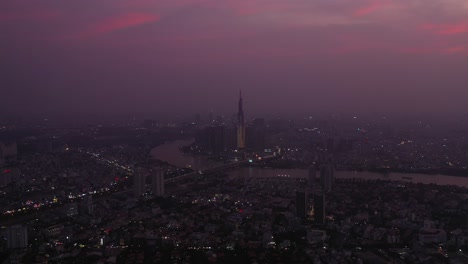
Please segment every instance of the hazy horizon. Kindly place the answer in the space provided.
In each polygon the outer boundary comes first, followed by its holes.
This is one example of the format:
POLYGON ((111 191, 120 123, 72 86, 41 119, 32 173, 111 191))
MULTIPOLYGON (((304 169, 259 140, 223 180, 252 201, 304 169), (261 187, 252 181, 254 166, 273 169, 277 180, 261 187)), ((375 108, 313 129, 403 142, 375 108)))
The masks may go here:
POLYGON ((339 113, 432 116, 452 118, 468 114, 468 88, 468 6, 464 0, 435 0, 406 2, 402 0, 316 1, 249 1, 179 0, 91 1, 67 2, 51 0, 35 1, 18 0, 0 3, 0 33, 4 40, 0 44, 0 66, 3 76, 0 82, 2 103, 0 109, 1 116, 94 115, 116 115, 129 113, 178 114, 235 113, 239 89, 243 90, 246 115, 329 114, 339 113))

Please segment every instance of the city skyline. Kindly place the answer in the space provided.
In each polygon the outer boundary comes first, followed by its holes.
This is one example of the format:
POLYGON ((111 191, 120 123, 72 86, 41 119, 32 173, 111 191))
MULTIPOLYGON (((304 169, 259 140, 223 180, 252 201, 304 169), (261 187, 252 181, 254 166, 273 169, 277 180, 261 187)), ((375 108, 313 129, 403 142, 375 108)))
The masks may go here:
POLYGON ((13 263, 47 262, 76 263, 113 262, 145 263, 149 262, 166 263, 184 259, 186 263, 258 263, 327 263, 332 262, 461 263, 468 258, 467 192, 468 182, 468 140, 462 120, 455 124, 414 120, 406 127, 385 117, 367 119, 361 116, 317 118, 307 117, 292 119, 264 118, 244 119, 243 98, 240 94, 236 114, 222 117, 211 111, 205 120, 200 114, 192 113, 190 121, 184 122, 132 118, 115 123, 71 123, 54 126, 55 121, 47 119, 3 121, 0 125, 0 164, 2 260, 13 263))
POLYGON ((104 0, 100 1, 16 0, 0 2, 0 196, 0 263, 370 263, 425 264, 468 263, 468 58, 468 0, 253 0, 104 0))
POLYGON ((0 32, 5 40, 0 45, 0 69, 4 74, 1 83, 2 104, 0 108, 1 115, 103 114, 140 113, 205 113, 211 111, 229 113, 232 108, 228 103, 240 88, 246 93, 245 105, 251 113, 335 113, 340 112, 430 115, 445 116, 468 113, 465 101, 468 65, 467 60, 468 7, 463 0, 393 1, 360 0, 351 2, 323 1, 225 1, 201 0, 165 1, 106 1, 98 3, 89 0, 69 3, 51 0, 34 2, 19 0, 0 3, 0 32))

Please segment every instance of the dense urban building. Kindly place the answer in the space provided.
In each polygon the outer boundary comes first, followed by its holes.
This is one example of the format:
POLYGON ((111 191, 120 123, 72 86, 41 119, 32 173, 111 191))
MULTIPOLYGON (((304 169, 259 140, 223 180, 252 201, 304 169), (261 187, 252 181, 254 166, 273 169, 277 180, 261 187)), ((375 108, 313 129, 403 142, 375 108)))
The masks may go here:
POLYGON ((315 224, 322 226, 324 225, 326 220, 325 217, 326 217, 325 210, 325 195, 323 192, 317 191, 319 192, 314 193, 314 220, 315 224))
POLYGON ((246 127, 246 148, 256 151, 264 151, 264 150, 266 146, 266 127, 265 120, 260 118, 258 118, 253 120, 253 121, 250 125, 246 127))
POLYGON ((307 210, 307 199, 306 192, 301 191, 297 191, 296 194, 296 216, 303 219, 306 218, 307 210))
POLYGON ((91 215, 93 215, 95 206, 93 203, 93 196, 85 196, 79 206, 79 210, 80 214, 91 215))
MULTIPOLYGON (((437 136, 429 137, 420 145, 395 137, 382 137, 379 131, 372 138, 367 127, 355 132, 362 140, 347 136, 346 127, 335 133, 332 154, 329 133, 341 126, 324 123, 333 130, 321 129, 322 122, 265 120, 269 144, 263 151, 255 150, 250 129, 246 130, 246 145, 243 151, 236 151, 236 116, 230 118, 223 117, 211 123, 212 130, 184 123, 177 125, 169 123, 160 128, 161 123, 147 128, 140 122, 132 127, 117 128, 87 127, 77 131, 48 130, 51 134, 37 139, 18 140, 18 158, 13 167, 2 167, 4 174, 16 175, 2 187, 1 200, 4 249, 9 262, 92 263, 96 261, 115 263, 156 261, 162 263, 175 259, 193 262, 201 258, 222 263, 229 259, 239 263, 259 262, 328 263, 382 262, 409 263, 442 263, 463 260, 467 249, 467 215, 465 177, 399 174, 387 163, 384 168, 389 171, 375 172, 389 160, 371 159, 370 153, 393 156, 408 162, 414 153, 424 153, 424 157, 418 156, 415 163, 426 157, 426 148, 438 140, 437 136), (192 140, 201 130, 219 151, 202 151, 192 140), (27 231, 27 241, 8 246, 7 236, 21 238, 27 231), (377 168, 373 172, 353 170, 355 164, 377 168), (224 126, 224 135, 214 132, 224 126), (228 147, 228 133, 234 147, 228 147), (18 223, 27 229, 17 228, 18 223)), ((449 151, 464 143, 461 137, 452 141, 440 139, 440 143, 449 146, 444 151, 453 166, 465 166, 458 156, 463 150, 449 151)), ((255 120, 246 127, 251 127, 264 123, 255 120)), ((436 157, 438 148, 432 148, 436 157)))
POLYGON ((26 226, 20 225, 14 225, 12 226, 7 228, 6 232, 7 248, 12 249, 25 248, 29 246, 28 241, 28 230, 26 226))
POLYGON ((320 166, 320 183, 321 189, 327 192, 331 191, 333 186, 334 178, 334 170, 333 165, 329 164, 324 164, 320 166))
POLYGON ((316 168, 315 164, 313 164, 309 166, 308 171, 308 189, 311 191, 313 191, 316 186, 316 168))
POLYGON ((146 191, 146 174, 143 168, 136 168, 133 178, 133 189, 135 197, 137 197, 143 195, 146 191))
POLYGON ((205 128, 206 132, 205 131, 206 139, 206 149, 215 155, 218 155, 225 151, 225 127, 220 125, 215 125, 217 126, 212 125, 214 126, 209 126, 205 128))
POLYGON ((196 144, 200 147, 207 153, 211 155, 223 157, 229 157, 231 152, 241 149, 248 153, 263 153, 267 145, 266 139, 267 137, 267 127, 264 119, 258 117, 248 124, 246 123, 243 108, 243 99, 241 93, 240 95, 237 115, 235 115, 235 122, 220 116, 207 126, 197 132, 195 139, 196 144))
POLYGON ((0 264, 147 264, 151 263, 250 264, 468 264, 468 33, 468 0, 295 0, 178 0, 54 1, 0 0, 0 264))
POLYGON ((165 189, 164 174, 162 169, 157 169, 151 172, 151 189, 153 194, 157 196, 164 196, 165 189))

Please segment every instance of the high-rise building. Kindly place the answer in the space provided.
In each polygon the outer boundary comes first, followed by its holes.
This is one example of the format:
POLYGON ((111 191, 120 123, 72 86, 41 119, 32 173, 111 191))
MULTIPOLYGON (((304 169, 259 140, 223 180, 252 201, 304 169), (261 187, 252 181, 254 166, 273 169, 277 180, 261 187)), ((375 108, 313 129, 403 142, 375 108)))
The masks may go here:
POLYGON ((296 216, 300 218, 306 218, 306 210, 307 204, 306 197, 306 193, 302 191, 297 191, 296 194, 296 216))
POLYGON ((146 191, 146 178, 143 169, 139 168, 137 168, 135 169, 134 178, 134 187, 133 185, 134 195, 137 197, 144 194, 146 191))
POLYGON ((253 121, 254 133, 254 149, 257 150, 264 150, 266 146, 266 127, 265 120, 262 118, 258 118, 253 121))
POLYGON ((245 133, 246 133, 245 129, 245 125, 243 107, 242 94, 240 90, 240 95, 238 107, 237 124, 237 148, 240 149, 244 149, 245 147, 245 133))
POLYGON ((210 126, 205 128, 206 138, 206 149, 214 154, 219 154, 225 151, 225 128, 226 127, 217 125, 215 126, 210 126))
POLYGON ((264 150, 266 145, 265 141, 266 135, 266 127, 264 119, 258 118, 253 121, 252 126, 246 127, 246 147, 250 149, 259 151, 260 150, 264 150))
POLYGON ((225 150, 226 148, 228 151, 233 150, 237 148, 237 131, 236 127, 225 127, 224 132, 225 139, 224 137, 225 150))
POLYGON ((318 225, 324 225, 325 223, 325 197, 324 193, 320 192, 318 192, 314 194, 314 222, 318 225))
POLYGON ((151 189, 153 194, 159 196, 164 196, 165 187, 164 184, 164 174, 162 170, 161 169, 157 169, 157 170, 152 172, 151 179, 151 189))
POLYGON ((334 170, 333 165, 329 164, 325 164, 320 166, 320 181, 321 189, 328 192, 332 190, 332 187, 334 179, 334 170))
POLYGON ((7 246, 10 249, 20 248, 24 248, 28 247, 28 234, 27 227, 25 226, 19 225, 16 225, 9 227, 6 232, 7 246))
POLYGON ((245 144, 245 148, 249 150, 253 150, 254 148, 255 141, 254 136, 255 132, 253 126, 249 125, 248 124, 245 128, 246 139, 245 144))
POLYGON ((315 164, 311 164, 313 165, 309 166, 308 173, 308 186, 309 190, 313 190, 315 186, 316 174, 316 168, 315 164))
POLYGON ((86 214, 93 215, 94 213, 94 207, 92 197, 93 196, 90 195, 83 197, 83 199, 79 206, 79 210, 81 214, 86 214))

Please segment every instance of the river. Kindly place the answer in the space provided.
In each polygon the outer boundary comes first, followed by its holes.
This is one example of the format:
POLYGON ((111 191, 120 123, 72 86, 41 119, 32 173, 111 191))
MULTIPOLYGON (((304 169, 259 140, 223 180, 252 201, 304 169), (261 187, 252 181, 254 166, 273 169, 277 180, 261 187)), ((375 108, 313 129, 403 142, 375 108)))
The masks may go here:
POLYGON ((180 147, 192 144, 195 140, 177 140, 175 141, 171 141, 156 147, 151 150, 151 156, 156 159, 164 161, 172 165, 183 168, 190 167, 195 170, 199 170, 217 164, 216 162, 207 160, 200 156, 185 155, 180 151, 180 147))
MULTIPOLYGON (((385 174, 365 171, 334 171, 335 178, 345 178, 380 179, 427 184, 448 185, 454 185, 468 188, 468 177, 460 177, 444 175, 415 174, 395 173, 389 173, 385 174)), ((190 166, 196 170, 215 164, 215 162, 206 160, 198 156, 188 156, 183 154, 179 151, 180 147, 191 144, 194 140, 179 140, 172 141, 156 147, 151 150, 151 154, 153 158, 165 161, 173 165, 180 167, 190 166)), ((304 169, 274 169, 268 168, 242 167, 229 172, 229 177, 283 177, 306 178, 308 172, 304 169)))

